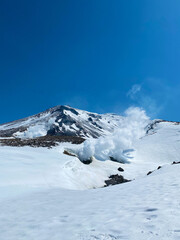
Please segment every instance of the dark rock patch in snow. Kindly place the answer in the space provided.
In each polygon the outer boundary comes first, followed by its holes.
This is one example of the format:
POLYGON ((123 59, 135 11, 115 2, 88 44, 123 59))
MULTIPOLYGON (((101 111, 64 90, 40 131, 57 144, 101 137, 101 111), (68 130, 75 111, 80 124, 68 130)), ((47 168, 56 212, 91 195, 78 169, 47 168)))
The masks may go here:
POLYGON ((27 127, 26 126, 24 127, 21 126, 21 127, 6 129, 8 130, 0 130, 0 137, 12 137, 14 133, 19 132, 23 132, 27 130, 27 127))
POLYGON ((81 161, 83 163, 88 165, 92 163, 93 159, 92 156, 91 158, 81 161))
POLYGON ((119 166, 118 171, 123 172, 124 170, 124 169, 120 167, 119 166))
MULTIPOLYGON (((155 171, 155 170, 151 171, 150 171, 146 174, 149 175, 155 171)), ((158 166, 157 169, 158 170, 162 168, 162 166, 158 166)))
POLYGON ((126 157, 122 157, 121 155, 121 159, 120 157, 118 161, 116 158, 115 158, 111 156, 109 156, 109 159, 112 161, 117 162, 123 164, 130 163, 126 157))
POLYGON ((77 155, 67 150, 64 150, 63 154, 64 153, 66 155, 70 156, 77 157, 77 155))
POLYGON ((149 208, 144 211, 148 212, 153 212, 159 210, 156 208, 149 208))
MULTIPOLYGON (((174 161, 173 160, 172 165, 179 164, 180 164, 180 161, 174 161)), ((150 171, 146 174, 148 175, 152 174, 155 170, 151 171, 150 171)), ((162 166, 158 166, 156 170, 158 170, 162 168, 162 166)))
POLYGON ((172 165, 176 164, 180 164, 180 161, 175 162, 177 161, 173 161, 172 165))
POLYGON ((44 137, 40 137, 31 139, 22 139, 18 138, 10 139, 0 139, 0 144, 4 146, 11 146, 20 147, 24 146, 39 147, 46 147, 50 148, 58 145, 58 143, 65 142, 69 142, 73 144, 80 144, 85 141, 84 140, 84 139, 80 137, 70 136, 42 136, 44 137))
POLYGON ((83 164, 87 164, 88 165, 92 163, 93 161, 93 157, 90 157, 86 159, 82 158, 81 157, 77 155, 77 157, 83 164))
POLYGON ((180 122, 171 121, 158 119, 159 120, 155 120, 146 127, 146 134, 149 134, 149 132, 153 131, 157 125, 157 124, 162 123, 171 123, 175 125, 180 125, 180 122))
POLYGON ((111 156, 109 156, 109 158, 110 160, 116 162, 120 162, 118 160, 111 156))
POLYGON ((132 180, 129 180, 125 179, 122 175, 114 174, 116 175, 111 175, 108 180, 105 180, 105 184, 104 187, 111 186, 109 185, 114 185, 124 183, 131 181, 132 180))
POLYGON ((154 171, 150 171, 146 174, 149 175, 154 171))
POLYGON ((82 159, 78 156, 79 155, 75 153, 70 149, 65 149, 63 153, 66 155, 73 156, 73 157, 77 157, 83 164, 87 164, 87 165, 91 163, 92 163, 93 159, 93 157, 91 157, 87 159, 82 159))

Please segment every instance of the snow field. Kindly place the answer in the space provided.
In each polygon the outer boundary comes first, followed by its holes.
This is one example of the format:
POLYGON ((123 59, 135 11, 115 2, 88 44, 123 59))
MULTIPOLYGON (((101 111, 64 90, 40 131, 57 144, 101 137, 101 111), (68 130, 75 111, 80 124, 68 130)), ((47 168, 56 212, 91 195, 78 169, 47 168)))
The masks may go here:
POLYGON ((180 240, 180 175, 180 164, 172 165, 172 161, 180 161, 180 125, 163 122, 156 125, 146 136, 141 136, 145 129, 139 128, 130 121, 130 130, 123 129, 120 135, 93 140, 89 140, 80 145, 75 145, 64 143, 53 149, 24 147, 8 147, 0 146, 0 239, 5 240, 97 240, 112 240, 117 239, 126 240, 180 240), (106 179, 112 174, 121 174, 128 179, 136 179, 130 182, 106 188, 102 188, 106 179), (71 149, 83 158, 94 156, 93 162, 88 165, 83 164, 78 158, 63 154, 64 149, 71 149), (121 154, 120 160, 125 159, 124 164, 107 160, 111 155, 115 157, 115 153, 121 154), (163 167, 147 176, 147 172, 157 169, 159 165, 163 167), (122 167, 125 172, 118 172, 117 167, 122 167))
POLYGON ((62 239, 69 240, 89 240, 102 239, 106 240, 123 239, 137 239, 141 240, 150 239, 157 240, 161 239, 166 240, 172 239, 175 240, 180 238, 180 225, 179 221, 180 213, 180 193, 178 190, 180 186, 180 181, 179 177, 180 165, 169 165, 148 176, 132 182, 101 189, 80 191, 66 190, 54 188, 34 193, 18 198, 1 202, 0 221, 1 230, 0 233, 0 239, 17 240, 31 239, 32 240, 47 240, 51 239, 56 240, 62 239))

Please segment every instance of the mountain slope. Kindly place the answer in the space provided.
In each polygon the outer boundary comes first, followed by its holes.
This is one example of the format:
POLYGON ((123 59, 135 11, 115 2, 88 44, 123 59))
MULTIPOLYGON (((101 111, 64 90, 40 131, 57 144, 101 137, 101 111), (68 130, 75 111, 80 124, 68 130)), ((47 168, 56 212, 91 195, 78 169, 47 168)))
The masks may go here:
POLYGON ((55 187, 75 189, 85 189, 103 187, 105 182, 111 174, 120 174, 126 179, 130 179, 130 180, 142 178, 150 171, 156 170, 159 165, 171 164, 174 161, 180 161, 180 124, 169 122, 160 122, 155 124, 153 128, 144 137, 135 140, 135 141, 130 149, 124 145, 124 149, 119 143, 110 152, 109 149, 115 144, 109 144, 110 135, 104 138, 99 141, 95 139, 90 139, 90 144, 95 141, 96 148, 92 155, 88 155, 94 158, 92 162, 88 165, 82 163, 77 157, 64 154, 64 150, 69 149, 73 150, 78 155, 79 152, 85 154, 87 153, 82 151, 85 145, 88 152, 89 153, 92 146, 88 144, 88 140, 80 144, 62 143, 50 149, 45 148, 19 147, 0 146, 0 161, 1 165, 0 174, 0 190, 5 187, 13 189, 17 187, 25 188, 29 185, 29 188, 44 187, 55 187), (124 158, 128 160, 123 163, 111 161, 110 160, 108 152, 114 153, 118 149, 122 148, 122 153, 124 158), (125 170, 119 173, 118 169, 120 167, 125 170))
POLYGON ((112 114, 98 114, 80 110, 67 106, 56 106, 58 107, 51 108, 43 112, 23 119, 0 125, 0 137, 9 137, 32 138, 48 135, 73 136, 83 137, 86 138, 91 137, 96 138, 100 136, 104 136, 111 132, 121 124, 123 117, 118 115, 112 114))
POLYGON ((180 164, 164 167, 156 173, 138 180, 108 188, 104 188, 86 191, 75 191, 50 187, 45 190, 41 190, 37 189, 33 192, 19 195, 18 197, 1 201, 0 222, 1 228, 0 235, 0 239, 22 240, 27 239, 50 240, 60 240, 58 239, 72 240, 136 240, 134 239, 144 240, 148 239, 157 240, 161 239, 166 240, 178 240, 180 237, 179 213, 180 185, 179 170, 180 172, 180 164))
MULTIPOLYGON (((159 120, 150 121, 148 125, 138 128, 143 123, 144 117, 137 118, 130 115, 132 119, 117 116, 113 126, 104 120, 104 128, 101 133, 106 137, 90 138, 77 146, 70 143, 62 143, 55 147, 49 149, 45 148, 19 147, 0 146, 0 224, 1 228, 0 239, 17 240, 31 239, 46 240, 57 240, 62 239, 69 240, 112 240, 119 239, 123 240, 146 239, 159 240, 180 239, 179 211, 180 185, 179 173, 180 169, 180 164, 172 164, 173 161, 180 161, 180 124, 176 122, 170 122, 159 120), (112 175, 118 174, 133 181, 111 187, 103 188, 105 181, 112 175), (77 153, 93 155, 93 162, 87 165, 83 164, 76 156, 63 154, 65 149, 70 149, 77 153), (121 163, 108 160, 110 156, 117 156, 121 153, 127 161, 121 163), (113 134, 109 134, 107 125, 117 130, 113 134), (150 171, 154 171, 150 175, 146 173, 150 171)), ((39 129, 51 120, 52 116, 56 119, 49 125, 54 127, 54 122, 58 122, 59 110, 54 109, 32 117, 2 125, 0 130, 5 132, 12 131, 18 135, 19 128, 26 128, 30 134, 29 128, 39 129)), ((89 124, 89 113, 77 110, 79 115, 63 108, 63 115, 72 117, 84 125, 83 118, 90 130, 94 130, 93 126, 89 124)), ((51 134, 65 134, 65 132, 57 132, 51 134)), ((44 133, 49 133, 48 127, 44 133)), ((101 120, 108 116, 103 115, 101 120)), ((95 115, 94 121, 99 115, 95 115)), ((109 119, 114 115, 108 115, 109 119)))

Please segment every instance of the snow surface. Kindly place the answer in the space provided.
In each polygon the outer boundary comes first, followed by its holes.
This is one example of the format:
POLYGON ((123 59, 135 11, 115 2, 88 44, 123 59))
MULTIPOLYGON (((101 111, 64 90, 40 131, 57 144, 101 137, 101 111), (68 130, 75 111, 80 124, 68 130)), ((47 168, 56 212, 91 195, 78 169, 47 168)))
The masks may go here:
POLYGON ((40 121, 42 121, 49 117, 50 115, 50 113, 43 113, 41 114, 40 114, 36 116, 34 116, 20 120, 15 121, 3 124, 0 125, 0 130, 7 130, 12 128, 16 128, 24 126, 27 126, 31 124, 33 125, 40 121))
POLYGON ((52 124, 56 124, 55 122, 56 118, 54 117, 51 118, 47 121, 39 123, 37 123, 34 125, 28 127, 26 131, 21 132, 17 132, 13 135, 16 137, 23 139, 34 138, 42 136, 45 136, 46 135, 48 130, 51 128, 52 124))
POLYGON ((99 162, 101 161, 94 160, 92 164, 88 165, 83 164, 79 159, 63 154, 64 148, 70 147, 72 144, 64 143, 58 147, 51 149, 42 148, 22 147, 0 147, 0 188, 5 189, 4 193, 0 195, 0 199, 6 195, 6 188, 13 189, 17 187, 23 189, 28 187, 34 189, 41 187, 44 188, 54 187, 58 187, 70 189, 84 189, 95 188, 104 186, 104 180, 108 179, 109 175, 118 173, 117 169, 120 165, 118 163, 114 163, 111 161, 99 162))
MULTIPOLYGON (((170 165, 174 161, 180 161, 180 125, 173 123, 161 122, 156 125, 154 129, 149 131, 148 135, 142 136, 141 129, 132 127, 130 131, 121 131, 129 136, 127 146, 125 142, 125 135, 118 142, 114 151, 119 150, 128 159, 128 163, 123 164, 107 160, 108 154, 104 154, 100 160, 100 154, 93 150, 96 157, 90 165, 85 165, 77 158, 63 154, 64 149, 72 149, 78 153, 84 149, 84 144, 76 145, 64 143, 52 149, 24 147, 10 147, 0 146, 0 239, 5 240, 85 240, 111 240, 118 239, 139 240, 180 239, 180 176, 180 164, 170 165), (102 188, 104 181, 112 174, 118 174, 117 167, 122 167, 125 171, 120 173, 126 178, 136 180, 111 187, 102 188), (147 172, 155 169, 162 164, 162 168, 147 176, 147 172), (134 133, 134 129, 139 130, 134 133)), ((108 150, 109 144, 101 148, 102 152, 108 150)), ((92 146, 87 140, 87 146, 91 147, 92 146)), ((108 140, 109 136, 102 141, 108 140)), ((115 137, 112 142, 115 143, 115 137)))
POLYGON ((133 239, 144 240, 148 239, 157 240, 161 239, 166 240, 172 239, 176 240, 180 239, 180 224, 179 220, 180 214, 180 193, 178 190, 180 186, 179 173, 180 169, 180 165, 174 165, 162 168, 157 173, 132 182, 119 185, 112 187, 100 189, 80 191, 65 190, 57 188, 51 188, 47 190, 30 193, 16 198, 1 201, 0 222, 1 229, 0 234, 0 239, 17 240, 31 239, 32 240, 47 240, 51 239, 56 240, 62 239, 69 240, 95 240, 133 239))

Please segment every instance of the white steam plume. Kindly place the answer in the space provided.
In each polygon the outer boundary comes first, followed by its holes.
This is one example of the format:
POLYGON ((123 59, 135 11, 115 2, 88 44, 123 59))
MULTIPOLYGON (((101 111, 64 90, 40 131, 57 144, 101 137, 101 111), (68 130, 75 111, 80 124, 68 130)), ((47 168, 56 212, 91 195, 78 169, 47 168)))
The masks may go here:
POLYGON ((149 118, 146 114, 144 110, 137 107, 133 108, 131 107, 126 110, 124 120, 118 130, 111 134, 105 137, 101 137, 97 139, 89 139, 85 141, 82 145, 82 147, 78 150, 77 154, 81 161, 86 160, 92 157, 92 156, 99 160, 108 160, 110 156, 120 162, 128 162, 128 158, 125 154, 125 150, 132 149, 134 141, 145 135, 145 128, 149 122, 149 118))

